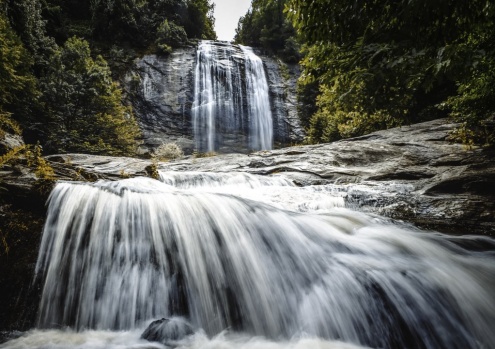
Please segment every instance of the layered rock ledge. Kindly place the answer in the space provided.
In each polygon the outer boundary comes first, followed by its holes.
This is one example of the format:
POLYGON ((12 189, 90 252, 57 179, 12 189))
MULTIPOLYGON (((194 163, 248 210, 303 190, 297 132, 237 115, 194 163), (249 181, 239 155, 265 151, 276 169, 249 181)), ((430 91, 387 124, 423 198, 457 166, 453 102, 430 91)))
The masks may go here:
MULTIPOLYGON (((478 148, 467 149, 464 145, 450 143, 447 139, 449 132, 456 126, 445 119, 377 132, 364 136, 327 144, 300 146, 247 154, 227 154, 204 158, 189 157, 178 161, 158 163, 158 168, 163 171, 197 171, 228 172, 233 171, 264 175, 282 173, 300 186, 317 185, 333 185, 339 194, 344 197, 347 206, 363 211, 381 215, 443 232, 462 234, 495 234, 495 151, 478 148)), ((150 165, 151 161, 126 158, 117 158, 75 154, 48 157, 58 168, 69 162, 73 169, 97 178, 117 179, 126 176, 146 175, 145 167, 150 165)))
MULTIPOLYGON (((55 171, 58 180, 82 181, 110 180, 149 175, 152 164, 163 171, 245 172, 267 176, 283 174, 299 186, 314 186, 318 188, 330 188, 329 195, 337 195, 343 198, 347 207, 445 233, 458 234, 479 234, 495 236, 495 150, 476 148, 470 149, 447 141, 448 134, 456 126, 446 120, 434 121, 373 133, 365 136, 327 144, 292 147, 249 154, 228 154, 202 158, 188 157, 182 160, 153 164, 152 160, 79 154, 52 155, 45 158, 55 171)), ((0 307, 0 341, 8 336, 2 330, 32 328, 35 317, 40 286, 31 282, 46 209, 44 205, 49 191, 39 193, 39 180, 33 171, 21 164, 4 168, 0 173, 3 203, 0 207, 1 220, 17 222, 19 230, 8 254, 0 254, 0 284, 7 285, 0 293, 4 301, 0 307)))

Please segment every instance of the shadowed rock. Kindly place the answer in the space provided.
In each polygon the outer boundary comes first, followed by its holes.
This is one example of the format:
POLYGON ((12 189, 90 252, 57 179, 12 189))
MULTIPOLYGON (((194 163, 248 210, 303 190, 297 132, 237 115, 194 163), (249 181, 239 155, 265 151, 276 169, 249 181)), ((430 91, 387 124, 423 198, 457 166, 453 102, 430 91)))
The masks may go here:
POLYGON ((153 342, 158 342, 168 346, 174 347, 177 346, 177 342, 180 341, 194 333, 194 329, 185 319, 177 317, 168 319, 164 318, 152 322, 146 329, 141 336, 141 338, 153 342))

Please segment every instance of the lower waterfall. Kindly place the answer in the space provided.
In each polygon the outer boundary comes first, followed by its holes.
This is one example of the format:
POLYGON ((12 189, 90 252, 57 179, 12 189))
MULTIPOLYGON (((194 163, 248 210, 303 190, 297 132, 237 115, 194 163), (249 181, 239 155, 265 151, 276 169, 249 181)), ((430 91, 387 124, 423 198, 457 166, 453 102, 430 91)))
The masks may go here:
POLYGON ((243 348, 247 349, 360 348, 493 348, 495 344, 495 241, 484 236, 457 237, 417 230, 408 226, 345 208, 343 198, 331 195, 331 187, 297 187, 281 175, 266 177, 240 173, 186 173, 162 172, 161 181, 139 178, 91 183, 59 183, 52 192, 36 272, 43 285, 37 329, 4 344, 0 348, 165 348, 162 344, 146 342, 138 337, 149 322, 158 318, 180 316, 187 319, 198 331, 180 344, 180 348, 243 348))

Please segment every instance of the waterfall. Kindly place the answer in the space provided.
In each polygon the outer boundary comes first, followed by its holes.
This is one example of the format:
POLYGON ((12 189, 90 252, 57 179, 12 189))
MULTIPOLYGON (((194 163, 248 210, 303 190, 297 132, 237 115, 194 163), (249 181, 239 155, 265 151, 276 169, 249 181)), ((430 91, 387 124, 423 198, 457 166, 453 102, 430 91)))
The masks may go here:
POLYGON ((135 330, 151 319, 175 316, 184 316, 195 326, 204 330, 187 348, 217 347, 234 348, 304 348, 323 347, 324 340, 328 348, 352 348, 356 345, 377 348, 490 348, 495 342, 493 324, 495 320, 495 242, 487 237, 455 237, 417 230, 344 208, 342 198, 336 197, 329 201, 329 194, 318 188, 298 188, 283 176, 263 177, 247 174, 178 173, 163 172, 160 181, 144 178, 128 179, 114 182, 78 183, 59 183, 52 192, 36 272, 43 282, 38 324, 39 328, 57 328, 67 326, 79 330, 135 330), (223 330, 248 337, 247 343, 222 337, 223 330), (286 343, 269 345, 262 341, 286 343))
POLYGON ((251 149, 260 150, 268 150, 272 148, 273 130, 272 117, 270 107, 268 86, 264 70, 262 61, 249 47, 241 46, 245 56, 246 81, 248 100, 248 105, 250 125, 250 143, 251 149))
POLYGON ((268 94, 268 84, 261 59, 253 53, 252 49, 221 42, 203 41, 198 45, 195 73, 194 100, 192 112, 195 138, 197 150, 202 152, 244 150, 267 150, 272 148, 273 138, 273 130, 271 109, 268 94))

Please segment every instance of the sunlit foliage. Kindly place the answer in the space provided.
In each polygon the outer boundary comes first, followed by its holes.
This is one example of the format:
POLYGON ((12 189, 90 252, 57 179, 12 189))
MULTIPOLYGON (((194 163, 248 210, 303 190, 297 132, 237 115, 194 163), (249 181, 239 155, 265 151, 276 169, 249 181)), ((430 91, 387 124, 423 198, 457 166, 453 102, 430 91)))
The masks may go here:
POLYGON ((495 70, 493 40, 483 39, 493 37, 494 6, 491 1, 483 0, 465 1, 443 0, 432 1, 420 0, 401 0, 397 1, 379 0, 368 1, 320 0, 310 1, 290 0, 286 7, 286 12, 305 44, 305 55, 302 61, 303 72, 299 84, 319 84, 320 91, 316 102, 318 109, 310 121, 309 137, 311 142, 328 141, 361 134, 377 129, 444 116, 452 112, 460 120, 467 117, 466 124, 472 130, 485 117, 494 113, 494 108, 486 103, 468 106, 467 99, 489 95, 479 78, 482 74, 487 82, 491 78, 487 72, 495 70))

